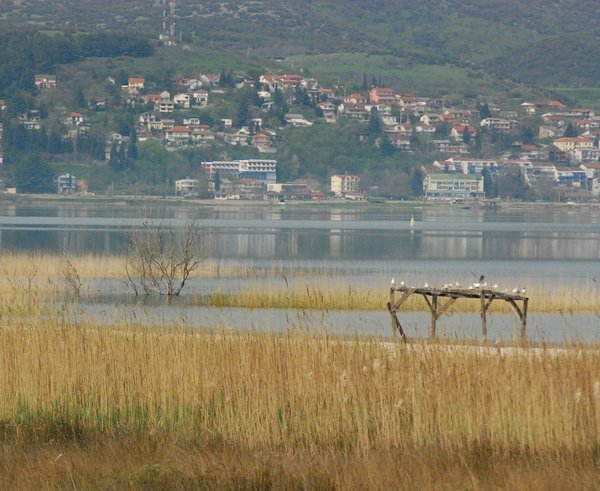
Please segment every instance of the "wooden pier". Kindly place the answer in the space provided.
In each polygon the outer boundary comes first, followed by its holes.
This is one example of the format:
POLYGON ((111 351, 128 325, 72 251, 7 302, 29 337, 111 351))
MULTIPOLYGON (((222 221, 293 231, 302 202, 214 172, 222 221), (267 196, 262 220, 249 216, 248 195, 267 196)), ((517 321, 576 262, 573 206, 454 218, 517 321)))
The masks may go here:
POLYGON ((429 335, 431 339, 435 339, 436 335, 437 321, 458 299, 474 299, 480 303, 480 312, 482 328, 482 339, 487 341, 487 311, 494 300, 502 300, 507 302, 517 314, 521 322, 520 335, 522 341, 526 342, 527 312, 529 299, 521 292, 512 294, 483 286, 475 288, 448 287, 438 288, 426 287, 422 288, 401 286, 396 288, 393 284, 390 288, 390 299, 387 305, 392 319, 392 329, 399 334, 404 341, 409 342, 406 334, 396 314, 404 302, 413 295, 419 295, 423 297, 431 312, 431 321, 429 335))

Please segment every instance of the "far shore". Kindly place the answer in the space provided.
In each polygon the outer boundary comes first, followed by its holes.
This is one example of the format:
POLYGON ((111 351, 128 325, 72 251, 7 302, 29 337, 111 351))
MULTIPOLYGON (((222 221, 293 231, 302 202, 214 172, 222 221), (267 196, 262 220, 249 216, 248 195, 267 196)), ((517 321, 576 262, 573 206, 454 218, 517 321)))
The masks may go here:
MULTIPOLYGON (((362 200, 354 200, 334 199, 322 201, 298 200, 288 200, 283 204, 275 200, 208 199, 191 198, 178 196, 136 195, 105 195, 93 194, 85 195, 81 194, 71 195, 43 194, 16 194, 0 193, 0 203, 31 204, 43 204, 47 203, 60 204, 86 203, 103 204, 115 206, 129 206, 148 203, 175 206, 265 206, 280 207, 284 206, 337 207, 341 206, 356 207, 381 206, 394 206, 418 208, 423 207, 431 208, 444 207, 481 207, 483 202, 475 200, 469 200, 458 203, 454 203, 444 200, 410 200, 377 198, 362 200)), ((501 209, 524 209, 562 208, 575 209, 580 208, 591 209, 600 208, 600 202, 556 202, 534 201, 497 200, 501 209)))

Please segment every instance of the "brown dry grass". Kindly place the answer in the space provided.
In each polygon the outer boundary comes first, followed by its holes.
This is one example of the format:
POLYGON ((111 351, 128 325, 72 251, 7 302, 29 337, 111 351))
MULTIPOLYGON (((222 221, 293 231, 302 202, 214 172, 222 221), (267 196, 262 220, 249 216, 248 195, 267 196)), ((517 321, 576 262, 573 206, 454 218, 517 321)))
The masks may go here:
POLYGON ((576 479, 578 489, 593 489, 600 476, 600 353, 587 349, 498 352, 494 350, 449 349, 440 345, 395 346, 375 340, 342 340, 291 333, 285 336, 202 332, 175 328, 154 329, 128 326, 97 328, 56 316, 47 316, 44 321, 19 322, 5 321, 0 330, 0 418, 1 425, 0 486, 18 488, 187 489, 191 488, 278 489, 382 489, 393 487, 404 489, 560 489, 576 479))

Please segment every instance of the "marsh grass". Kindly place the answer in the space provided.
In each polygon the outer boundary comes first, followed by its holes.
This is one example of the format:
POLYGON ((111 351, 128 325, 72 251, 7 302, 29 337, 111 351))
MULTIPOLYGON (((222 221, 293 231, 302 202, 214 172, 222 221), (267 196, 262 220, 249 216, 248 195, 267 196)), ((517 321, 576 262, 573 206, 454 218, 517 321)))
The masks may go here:
POLYGON ((538 469, 541 483, 555 466, 560 482, 575 475, 568 467, 576 462, 590 483, 599 473, 595 463, 600 456, 600 353, 587 348, 503 352, 459 348, 432 344, 402 345, 371 339, 339 339, 293 332, 280 336, 121 325, 98 328, 62 315, 48 316, 42 321, 4 322, 0 330, 0 464, 6 473, 33 485, 31 465, 39 465, 46 483, 55 482, 57 487, 73 478, 74 486, 113 482, 119 488, 130 475, 129 487, 203 487, 259 487, 312 488, 353 487, 351 478, 371 489, 413 479, 431 490, 449 479, 458 486, 474 488, 493 483, 505 465, 504 482, 516 484, 516 478, 538 469))
MULTIPOLYGON (((217 290, 207 295, 194 295, 187 291, 187 301, 192 305, 221 307, 289 309, 330 311, 339 310, 384 310, 389 297, 388 285, 375 286, 356 282, 354 274, 325 268, 308 268, 291 271, 288 267, 277 265, 270 267, 257 266, 251 262, 206 260, 189 276, 198 280, 205 278, 237 278, 244 281, 243 287, 234 291, 217 290)), ((37 312, 46 304, 54 302, 60 298, 77 297, 86 293, 90 280, 105 279, 126 280, 125 257, 88 255, 74 256, 43 254, 33 255, 16 253, 0 255, 0 313, 37 312)), ((600 285, 594 280, 576 284, 565 280, 555 284, 536 282, 528 283, 529 311, 536 312, 572 313, 577 312, 600 312, 600 285)), ((461 299, 452 306, 449 312, 478 312, 480 307, 478 301, 461 299)), ((404 311, 427 311, 427 306, 421 297, 413 296, 401 306, 404 311)), ((512 312, 510 306, 504 301, 494 301, 489 312, 512 312)))
MULTIPOLYGON (((247 308, 274 308, 330 310, 385 310, 385 305, 389 298, 389 291, 385 284, 380 288, 349 284, 348 279, 325 276, 310 280, 301 278, 292 283, 281 279, 274 280, 266 279, 249 281, 245 289, 238 292, 217 292, 193 299, 192 303, 209 306, 247 308)), ((529 290, 529 310, 535 312, 551 312, 564 313, 600 311, 600 288, 593 283, 580 285, 533 285, 529 290)), ((480 312, 480 303, 475 299, 460 299, 450 308, 448 312, 480 312)), ((422 297, 413 295, 400 307, 404 311, 428 311, 428 307, 422 297)), ((506 301, 497 300, 492 303, 489 312, 512 312, 510 305, 506 301)))

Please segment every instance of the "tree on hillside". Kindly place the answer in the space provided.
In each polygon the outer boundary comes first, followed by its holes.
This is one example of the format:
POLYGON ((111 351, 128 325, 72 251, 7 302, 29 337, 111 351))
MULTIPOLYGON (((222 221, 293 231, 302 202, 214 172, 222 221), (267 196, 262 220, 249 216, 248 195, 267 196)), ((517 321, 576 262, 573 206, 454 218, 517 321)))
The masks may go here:
POLYGON ((411 171, 410 176, 410 185, 412 193, 416 197, 423 195, 423 178, 424 180, 423 172, 418 168, 416 168, 411 171))
POLYGON ((368 125, 368 131, 370 136, 374 139, 381 133, 382 129, 381 121, 379 115, 378 109, 374 106, 371 108, 370 115, 368 125))
POLYGON ((522 144, 530 144, 534 143, 535 139, 536 139, 537 133, 536 129, 529 125, 522 125, 520 129, 520 136, 522 144))
POLYGON ((135 129, 136 128, 133 128, 130 133, 130 139, 127 153, 130 159, 135 160, 139 159, 138 158, 137 137, 137 133, 135 129))
POLYGON ((577 137, 578 136, 578 132, 576 127, 570 122, 569 122, 566 127, 563 136, 569 138, 577 137))
POLYGON ((50 193, 56 191, 55 186, 53 181, 54 177, 54 172, 51 167, 36 154, 29 154, 21 163, 17 171, 16 178, 16 184, 17 188, 20 192, 31 193, 50 193))
POLYGON ((440 123, 436 127, 434 135, 437 137, 444 136, 448 136, 450 133, 450 127, 448 123, 444 122, 440 123))
POLYGON ((462 134, 462 140, 465 144, 469 144, 471 141, 471 136, 468 125, 465 125, 462 134))
POLYGON ((483 102, 485 103, 478 103, 477 106, 477 110, 479 111, 480 115, 480 119, 485 119, 490 117, 491 116, 491 112, 490 110, 487 102, 483 102))
POLYGON ((249 104, 247 99, 243 99, 238 106, 236 117, 236 126, 241 127, 247 125, 250 115, 249 104))

